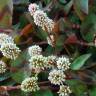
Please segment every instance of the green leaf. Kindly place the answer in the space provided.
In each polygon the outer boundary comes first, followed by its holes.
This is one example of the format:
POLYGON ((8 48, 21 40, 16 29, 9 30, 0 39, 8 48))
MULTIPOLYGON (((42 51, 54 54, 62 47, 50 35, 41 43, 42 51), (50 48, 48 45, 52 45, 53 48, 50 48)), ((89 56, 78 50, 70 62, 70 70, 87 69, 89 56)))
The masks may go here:
POLYGON ((74 61, 73 62, 71 65, 71 69, 74 70, 78 70, 84 65, 86 61, 90 58, 91 54, 85 54, 79 57, 74 61))
MULTIPOLYGON (((42 31, 41 27, 37 27, 39 28, 36 28, 36 32, 37 32, 36 36, 40 39, 42 40, 46 40, 47 36, 47 34, 43 29, 42 31)), ((37 39, 37 38, 36 37, 36 39, 37 39)))
POLYGON ((85 14, 88 14, 88 0, 74 0, 74 7, 75 11, 82 21, 83 19, 84 21, 85 14))
POLYGON ((0 76, 0 82, 1 82, 11 77, 10 72, 7 72, 1 75, 0 76))
POLYGON ((64 41, 66 36, 65 35, 61 35, 61 37, 60 35, 58 39, 57 37, 56 46, 58 46, 62 47, 64 45, 64 41))
POLYGON ((13 0, 13 3, 16 4, 28 4, 29 2, 29 0, 13 0))
POLYGON ((68 14, 73 4, 73 0, 72 0, 67 4, 65 5, 64 10, 66 14, 68 14))
POLYGON ((87 88, 87 86, 79 81, 77 80, 67 80, 66 82, 70 87, 73 93, 77 96, 87 96, 83 94, 85 93, 83 92, 86 92, 87 88), (75 87, 74 88, 74 86, 75 86, 75 87))
POLYGON ((28 25, 28 21, 25 15, 26 14, 24 14, 20 16, 20 20, 18 21, 20 21, 19 28, 21 29, 25 27, 26 25, 27 23, 28 25))
POLYGON ((91 14, 90 13, 82 23, 81 28, 81 33, 84 39, 88 41, 88 42, 92 42, 94 39, 94 34, 96 34, 96 14, 92 14, 94 13, 91 14))
POLYGON ((49 45, 45 50, 44 55, 46 56, 50 55, 54 52, 54 48, 49 45))
POLYGON ((96 87, 92 88, 89 92, 90 96, 96 96, 96 87))
MULTIPOLYGON (((81 9, 84 13, 88 14, 88 0, 80 0, 81 9)), ((78 1, 79 0, 77 0, 77 1, 78 1)))
POLYGON ((18 72, 12 73, 12 79, 16 81, 17 83, 21 83, 24 79, 30 76, 30 73, 23 70, 19 70, 18 72))
POLYGON ((92 85, 96 84, 96 73, 90 70, 82 70, 84 71, 80 71, 78 72, 80 73, 75 76, 77 77, 86 84, 92 84, 92 85), (83 76, 82 77, 82 75, 83 75, 83 76))
POLYGON ((50 3, 51 0, 44 0, 44 2, 46 5, 50 3))
POLYGON ((60 3, 65 4, 66 2, 66 0, 59 0, 60 3))
POLYGON ((22 65, 22 62, 24 66, 24 61, 27 59, 25 58, 29 56, 27 56, 27 51, 23 51, 18 58, 15 58, 17 59, 10 62, 12 68, 13 67, 18 67, 22 65))
POLYGON ((2 87, 2 85, 5 86, 13 86, 17 83, 15 81, 10 78, 6 80, 0 84, 2 87))
POLYGON ((52 92, 49 90, 41 90, 37 92, 36 91, 35 96, 53 96, 52 92))

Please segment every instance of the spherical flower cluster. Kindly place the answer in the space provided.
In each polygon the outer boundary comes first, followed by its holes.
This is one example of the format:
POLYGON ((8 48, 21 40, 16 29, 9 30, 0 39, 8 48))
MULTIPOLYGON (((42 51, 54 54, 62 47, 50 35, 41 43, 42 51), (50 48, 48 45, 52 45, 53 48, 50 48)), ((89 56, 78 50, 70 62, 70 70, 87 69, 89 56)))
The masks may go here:
POLYGON ((33 14, 37 11, 35 10, 39 10, 39 6, 35 3, 31 3, 28 8, 29 11, 31 15, 35 15, 33 14))
POLYGON ((11 43, 5 43, 7 44, 3 44, 0 49, 3 55, 7 58, 12 59, 16 59, 21 51, 19 49, 16 45, 17 44, 11 43))
POLYGON ((62 85, 60 87, 59 93, 58 91, 59 95, 60 96, 70 96, 70 92, 71 94, 72 92, 69 87, 70 86, 62 85))
POLYGON ((49 56, 47 58, 48 63, 48 67, 52 67, 56 66, 56 63, 57 57, 53 55, 49 56))
POLYGON ((58 69, 65 71, 68 69, 69 69, 71 62, 70 64, 69 58, 65 57, 60 57, 57 61, 57 65, 58 69))
POLYGON ((6 68, 6 64, 2 61, 0 61, 0 74, 1 74, 5 73, 7 69, 6 68))
POLYGON ((48 78, 51 82, 53 84, 58 85, 62 84, 65 80, 65 73, 64 75, 63 71, 54 69, 55 70, 53 70, 49 73, 49 77, 48 78))
POLYGON ((41 10, 37 10, 34 14, 33 16, 35 24, 39 26, 44 28, 45 26, 46 21, 47 23, 47 14, 45 13, 41 10))
POLYGON ((34 55, 36 56, 32 56, 29 60, 30 64, 30 68, 40 70, 44 70, 44 69, 47 65, 46 61, 46 57, 45 57, 41 55, 34 55))
POLYGON ((39 90, 40 89, 37 83, 37 78, 33 77, 29 77, 31 78, 26 78, 21 84, 21 90, 25 92, 34 92, 39 90))
POLYGON ((33 45, 35 46, 32 46, 28 48, 28 52, 30 56, 39 55, 42 53, 42 48, 37 45, 33 45))
POLYGON ((8 43, 14 43, 14 41, 12 37, 7 35, 8 34, 2 33, 0 33, 0 45, 4 44, 5 42, 5 44, 8 43))

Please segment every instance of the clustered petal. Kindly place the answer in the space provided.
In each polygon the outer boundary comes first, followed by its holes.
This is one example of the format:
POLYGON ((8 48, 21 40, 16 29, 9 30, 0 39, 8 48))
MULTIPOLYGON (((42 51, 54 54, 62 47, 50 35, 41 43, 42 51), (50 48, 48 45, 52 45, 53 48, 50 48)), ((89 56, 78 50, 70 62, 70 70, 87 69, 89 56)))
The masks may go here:
POLYGON ((0 50, 5 57, 11 59, 16 59, 20 52, 19 48, 15 46, 17 45, 15 44, 13 38, 10 36, 4 33, 0 33, 0 50))
POLYGON ((32 67, 32 69, 45 70, 43 69, 47 66, 46 63, 47 65, 46 61, 46 57, 45 57, 41 55, 34 55, 36 56, 32 56, 29 60, 31 69, 32 67))
POLYGON ((38 10, 39 10, 39 6, 35 3, 31 3, 28 8, 29 11, 32 16, 33 16, 37 9, 38 10))
POLYGON ((51 32, 52 31, 54 27, 54 23, 52 19, 47 18, 47 22, 45 23, 45 27, 46 27, 48 32, 51 32))
POLYGON ((54 23, 52 19, 50 19, 44 11, 40 10, 38 5, 33 3, 34 4, 30 4, 28 9, 29 9, 30 14, 33 16, 34 20, 34 22, 37 26, 42 27, 42 29, 47 31, 50 32, 52 31, 54 27, 54 23))
POLYGON ((53 84, 58 85, 62 84, 65 80, 65 75, 63 71, 61 70, 57 70, 56 69, 52 70, 49 74, 49 77, 48 78, 51 82, 53 84))
POLYGON ((47 57, 48 67, 51 68, 55 68, 53 67, 57 65, 56 64, 57 57, 53 55, 47 57))
POLYGON ((16 45, 17 44, 11 43, 5 43, 7 44, 3 44, 0 49, 3 55, 7 58, 12 59, 16 59, 21 51, 19 49, 16 45))
POLYGON ((59 59, 57 61, 57 68, 61 70, 65 71, 70 68, 70 64, 71 64, 68 57, 62 56, 64 57, 59 57, 59 59))
POLYGON ((6 64, 2 61, 0 61, 0 74, 1 74, 5 73, 7 69, 6 68, 6 64))
POLYGON ((4 33, 0 33, 0 46, 5 43, 5 44, 8 43, 14 43, 14 41, 12 37, 4 33))
POLYGON ((32 57, 29 59, 29 65, 32 70, 33 68, 35 73, 39 73, 43 70, 48 68, 48 70, 52 69, 49 74, 48 78, 51 83, 55 85, 59 85, 60 87, 60 88, 59 92, 58 92, 60 96, 69 96, 68 93, 68 92, 70 93, 71 91, 67 88, 69 88, 68 86, 64 86, 63 88, 62 84, 66 81, 66 75, 64 71, 66 71, 68 68, 69 70, 70 64, 69 58, 65 56, 59 57, 53 55, 45 57, 40 53, 42 53, 42 49, 37 45, 36 45, 29 47, 28 51, 30 56, 32 57))
POLYGON ((37 83, 37 78, 35 77, 28 77, 30 78, 26 78, 21 84, 21 90, 25 92, 34 92, 39 90, 40 89, 37 83))
POLYGON ((45 24, 47 21, 46 22, 47 18, 46 19, 47 16, 48 15, 41 10, 37 10, 34 14, 33 16, 35 24, 39 26, 44 28, 45 26, 45 24))
POLYGON ((58 91, 59 95, 60 96, 70 96, 70 92, 71 94, 72 92, 69 86, 63 85, 61 85, 60 88, 59 93, 58 91))
POLYGON ((42 48, 37 45, 32 45, 34 46, 30 46, 28 49, 28 52, 30 56, 39 55, 42 53, 42 48))

